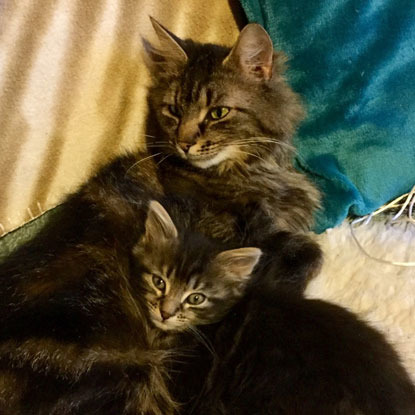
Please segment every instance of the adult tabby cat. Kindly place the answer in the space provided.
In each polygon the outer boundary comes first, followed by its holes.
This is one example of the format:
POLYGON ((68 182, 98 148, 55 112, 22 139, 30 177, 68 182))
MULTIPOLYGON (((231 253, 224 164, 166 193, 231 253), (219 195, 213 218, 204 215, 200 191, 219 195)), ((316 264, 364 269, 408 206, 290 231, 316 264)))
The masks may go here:
POLYGON ((194 325, 211 323, 219 320, 242 295, 251 273, 261 253, 258 248, 244 248, 228 250, 202 236, 176 228, 166 210, 154 200, 150 205, 144 233, 132 248, 119 237, 104 239, 98 243, 68 244, 60 255, 44 258, 34 268, 23 273, 10 260, 3 265, 0 286, 0 412, 4 415, 101 414, 109 415, 132 414, 174 414, 177 407, 168 392, 166 365, 170 357, 181 356, 174 348, 180 345, 178 331, 195 330, 194 325))
POLYGON ((243 29, 233 49, 211 44, 202 44, 187 40, 181 40, 153 19, 151 20, 161 43, 156 47, 144 40, 148 64, 154 80, 148 98, 150 108, 148 146, 157 160, 160 180, 166 192, 185 195, 201 200, 219 219, 215 227, 205 231, 223 240, 232 240, 249 245, 267 245, 282 248, 279 264, 273 268, 283 277, 293 280, 297 277, 301 285, 306 278, 304 274, 313 274, 319 269, 321 254, 318 247, 307 237, 301 234, 312 226, 313 214, 319 203, 319 193, 304 175, 296 171, 292 164, 293 148, 291 142, 293 134, 303 115, 302 107, 297 96, 286 83, 283 77, 285 58, 281 53, 274 52, 271 40, 261 25, 249 24, 243 29), (297 258, 304 258, 301 266, 297 258))
POLYGON ((182 366, 181 381, 176 383, 178 388, 177 397, 189 404, 182 414, 222 415, 415 415, 415 388, 393 349, 379 332, 368 326, 343 308, 327 302, 302 298, 280 290, 257 285, 225 318, 216 331, 210 333, 211 345, 215 352, 214 359, 201 348, 198 358, 189 362, 185 371, 182 366), (201 377, 204 381, 197 383, 201 377), (202 376, 201 368, 205 371, 202 376))
MULTIPOLYGON (((77 192, 69 198, 45 230, 30 243, 21 248, 1 265, 0 274, 3 282, 12 276, 13 282, 30 275, 33 285, 29 294, 47 297, 55 286, 60 293, 86 279, 87 285, 77 294, 71 292, 80 308, 73 318, 62 310, 56 313, 52 309, 61 299, 53 299, 46 309, 33 302, 22 318, 13 313, 13 305, 26 301, 26 293, 5 285, 2 306, 8 309, 4 316, 12 315, 19 319, 19 324, 4 324, 5 328, 15 327, 15 332, 5 333, 6 338, 21 337, 22 342, 30 333, 29 328, 42 329, 45 336, 53 334, 49 344, 28 343, 29 349, 21 349, 17 343, 5 349, 9 352, 17 351, 16 370, 27 376, 34 374, 29 383, 39 388, 24 388, 30 384, 17 379, 7 363, 2 381, 6 384, 3 402, 31 402, 37 395, 46 397, 37 410, 53 413, 47 398, 53 403, 56 396, 62 396, 62 403, 56 402, 57 413, 72 401, 80 408, 92 408, 91 397, 98 394, 103 412, 112 396, 110 390, 120 391, 119 402, 124 399, 121 380, 130 374, 109 362, 109 369, 100 364, 96 368, 81 367, 75 372, 86 376, 70 378, 73 382, 68 390, 65 375, 49 396, 37 393, 47 384, 49 373, 37 376, 37 368, 50 370, 56 381, 67 366, 59 367, 61 352, 53 341, 55 335, 68 342, 71 334, 80 336, 80 347, 98 346, 100 342, 89 344, 94 331, 83 327, 84 332, 78 332, 77 318, 84 318, 94 328, 88 306, 99 309, 101 303, 96 296, 84 303, 90 288, 93 295, 99 287, 89 282, 92 256, 92 282, 101 283, 106 279, 93 279, 93 275, 111 275, 127 264, 127 253, 132 252, 142 233, 148 199, 160 199, 165 195, 180 214, 183 227, 228 242, 233 246, 267 246, 270 251, 260 267, 296 289, 304 285, 306 278, 317 270, 321 260, 320 249, 311 240, 297 231, 305 231, 311 222, 312 210, 318 205, 318 194, 303 175, 294 171, 291 165, 289 139, 300 116, 301 110, 296 97, 281 78, 282 58, 273 54, 271 43, 263 29, 256 25, 249 25, 242 33, 233 51, 214 45, 202 45, 186 41, 193 54, 188 53, 181 77, 173 81, 171 67, 178 69, 176 55, 167 51, 161 55, 148 45, 153 62, 162 57, 157 72, 160 76, 149 95, 151 112, 162 124, 161 113, 172 104, 160 105, 154 109, 163 87, 180 84, 183 89, 198 83, 193 79, 186 80, 189 73, 200 76, 200 86, 207 68, 212 75, 224 75, 218 85, 224 89, 235 88, 234 99, 244 91, 253 94, 250 99, 240 97, 240 103, 251 103, 251 110, 236 104, 226 117, 217 122, 206 123, 203 131, 217 132, 214 146, 205 141, 205 151, 228 147, 227 156, 216 156, 207 164, 193 163, 185 151, 177 158, 179 145, 170 153, 168 139, 175 140, 166 128, 162 140, 163 158, 158 162, 142 153, 122 157, 103 169, 77 192), (259 53, 257 69, 249 71, 240 66, 239 57, 265 41, 265 53, 259 53), (260 113, 275 104, 276 108, 261 121, 254 117, 252 109, 260 113), (112 373, 102 393, 97 394, 102 386, 98 381, 108 369, 112 373), (265 133, 272 138, 250 143, 253 134, 265 133), (247 158, 239 153, 247 144, 252 155, 247 158), (235 139, 243 134, 247 141, 238 143, 235 139), (23 385, 14 393, 13 384, 23 385), (232 127, 223 122, 234 119, 232 127), (95 388, 84 388, 90 381, 95 388), (226 143, 235 138, 231 147, 226 143), (220 138, 223 145, 215 145, 220 138), (40 318, 31 324, 31 318, 40 318), (210 71, 209 61, 215 71, 210 71)), ((120 313, 107 311, 98 313, 97 330, 114 330, 108 342, 117 344, 124 339, 115 330, 123 327, 119 319, 120 313), (104 322, 107 315, 110 327, 104 322)), ((171 409, 164 387, 160 387, 159 395, 140 403, 132 402, 133 406, 168 414, 171 409)), ((167 48, 176 42, 175 37, 154 23, 167 48)), ((211 105, 219 99, 217 87, 210 95, 211 105)), ((216 106, 210 116, 216 117, 224 107, 216 106)), ((161 143, 152 142, 148 146, 153 149, 161 143)), ((68 362, 73 361, 73 355, 68 354, 68 362)), ((162 385, 162 375, 155 375, 162 385)), ((94 357, 100 351, 91 350, 94 357)), ((9 363, 13 354, 5 357, 9 363)), ((141 396, 131 392, 130 397, 141 396)), ((67 353, 72 350, 69 342, 67 353)))

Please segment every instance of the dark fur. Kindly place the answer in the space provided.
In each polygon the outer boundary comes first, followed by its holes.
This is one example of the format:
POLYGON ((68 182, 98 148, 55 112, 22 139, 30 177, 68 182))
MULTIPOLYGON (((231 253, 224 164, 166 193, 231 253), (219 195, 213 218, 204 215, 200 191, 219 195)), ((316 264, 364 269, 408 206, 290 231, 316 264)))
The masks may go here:
MULTIPOLYGON (((49 224, 32 240, 3 261, 0 268, 1 369, 0 408, 7 415, 25 414, 83 413, 93 407, 104 414, 118 413, 126 405, 125 413, 138 407, 150 413, 171 413, 175 406, 167 390, 164 356, 171 347, 155 336, 150 344, 158 353, 142 353, 149 348, 148 339, 135 337, 136 328, 146 326, 143 316, 131 316, 120 289, 125 287, 130 267, 129 254, 142 233, 149 199, 165 200, 154 161, 150 159, 137 163, 148 155, 144 153, 121 158, 104 168, 54 213, 49 224)), ((183 227, 214 235, 223 234, 226 229, 230 232, 233 247, 248 243, 246 218, 231 208, 221 211, 216 206, 199 201, 169 197, 172 216, 181 222, 183 227)), ((196 253, 202 257, 203 249, 196 253)))
POLYGON ((200 355, 184 372, 178 395, 186 402, 192 396, 191 387, 196 396, 198 387, 204 391, 195 399, 191 400, 183 413, 207 415, 402 415, 415 414, 415 389, 395 352, 382 335, 359 320, 351 313, 340 307, 320 300, 305 299, 282 291, 259 288, 250 293, 225 319, 217 330, 209 334, 216 354, 212 362, 209 354, 199 351, 200 355), (198 376, 203 378, 207 370, 208 374, 203 385, 197 382, 198 376))
MULTIPOLYGON (((65 205, 54 212, 50 222, 35 238, 3 261, 0 268, 0 412, 5 415, 54 414, 82 414, 86 413, 107 414, 135 414, 140 408, 146 413, 173 412, 175 405, 168 392, 165 382, 166 335, 150 331, 147 316, 136 287, 131 285, 131 252, 143 230, 148 200, 158 189, 151 182, 152 192, 139 180, 134 182, 124 175, 131 162, 120 159, 68 199, 65 205), (135 302, 128 301, 130 297, 136 298, 135 302), (136 198, 132 201, 127 199, 132 195, 136 198)), ((146 176, 150 172, 144 168, 141 172, 146 176)))
MULTIPOLYGON (((65 222, 51 222, 32 243, 25 246, 3 262, 0 268, 0 413, 5 415, 100 414, 104 415, 138 414, 155 415, 176 413, 177 406, 170 395, 168 387, 168 368, 170 359, 183 358, 180 347, 188 336, 177 332, 188 329, 198 334, 193 325, 210 324, 221 319, 243 293, 247 278, 258 260, 259 250, 251 248, 224 251, 224 247, 198 234, 179 229, 179 233, 170 218, 164 228, 156 221, 146 218, 145 233, 139 216, 146 215, 146 204, 143 199, 135 215, 136 222, 125 235, 111 232, 105 224, 114 212, 107 210, 106 215, 78 217, 79 222, 73 221, 66 224, 69 228, 56 226, 65 222), (151 275, 163 276, 169 285, 186 293, 196 280, 201 288, 196 291, 207 296, 208 305, 202 308, 187 306, 178 299, 175 312, 167 323, 154 323, 160 320, 160 311, 170 295, 170 291, 160 294, 151 282, 151 275), (238 262, 243 254, 249 265, 241 271, 239 262, 233 264, 232 259, 236 253, 238 262), (71 229, 70 225, 81 224, 81 228, 71 229), (144 278, 149 275, 150 282, 144 278)), ((71 199, 67 206, 73 209, 85 202, 81 191, 71 199)), ((122 209, 122 199, 115 205, 122 209)))

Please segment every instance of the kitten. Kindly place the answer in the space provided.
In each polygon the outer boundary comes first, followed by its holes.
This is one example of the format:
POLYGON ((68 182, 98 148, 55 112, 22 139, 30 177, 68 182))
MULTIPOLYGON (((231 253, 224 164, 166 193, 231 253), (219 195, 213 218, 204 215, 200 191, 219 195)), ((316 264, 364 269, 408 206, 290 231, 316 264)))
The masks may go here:
POLYGON ((381 334, 361 321, 353 314, 338 306, 322 301, 302 298, 280 290, 269 290, 262 286, 251 291, 244 300, 233 309, 211 337, 215 356, 211 363, 203 363, 211 357, 200 349, 199 359, 189 363, 182 376, 181 389, 176 392, 182 401, 190 401, 193 383, 185 382, 196 371, 201 378, 200 368, 205 368, 208 372, 202 391, 198 399, 191 401, 182 413, 208 415, 256 415, 410 415, 415 414, 415 388, 401 364, 396 353, 381 334))
POLYGON ((239 300, 261 253, 256 247, 225 250, 221 245, 202 236, 176 227, 166 210, 156 201, 149 203, 149 209, 142 236, 132 248, 121 237, 103 239, 94 243, 66 244, 64 251, 71 256, 71 262, 63 255, 44 256, 33 269, 15 269, 7 260, 2 264, 0 286, 0 413, 5 415, 76 414, 176 414, 177 406, 170 396, 167 383, 166 365, 181 343, 180 332, 188 330, 195 331, 194 325, 207 324, 217 321, 239 300))
POLYGON ((318 191, 304 175, 294 169, 292 163, 293 151, 292 136, 304 113, 298 97, 284 80, 285 58, 281 53, 274 52, 271 40, 265 30, 258 24, 249 24, 242 31, 233 49, 211 44, 202 44, 178 38, 152 18, 152 23, 160 41, 157 47, 144 40, 147 62, 154 82, 149 91, 148 147, 158 162, 158 175, 166 193, 186 195, 203 202, 218 218, 217 226, 204 231, 217 238, 247 245, 274 247, 275 260, 279 263, 272 267, 274 274, 292 280, 297 279, 301 288, 306 279, 318 272, 321 262, 321 253, 318 246, 303 233, 312 226, 314 212, 319 205, 320 196, 318 191), (303 258, 309 265, 297 268, 294 259, 303 258), (224 211, 228 216, 223 221, 224 211))

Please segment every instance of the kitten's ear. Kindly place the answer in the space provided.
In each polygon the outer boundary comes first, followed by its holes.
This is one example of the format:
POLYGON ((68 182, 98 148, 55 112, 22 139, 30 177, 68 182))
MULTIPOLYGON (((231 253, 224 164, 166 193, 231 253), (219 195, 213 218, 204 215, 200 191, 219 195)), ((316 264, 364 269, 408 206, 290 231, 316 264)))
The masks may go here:
POLYGON ((224 65, 236 65, 248 76, 261 80, 268 80, 272 78, 273 58, 274 51, 272 41, 268 34, 263 27, 258 24, 253 23, 246 26, 241 32, 237 41, 229 54, 224 61, 224 65))
POLYGON ((156 201, 151 201, 149 205, 147 217, 145 224, 145 233, 141 243, 150 244, 158 246, 162 242, 171 241, 177 239, 178 233, 174 224, 168 213, 160 203, 156 201))
POLYGON ((216 266, 219 266, 222 271, 225 271, 226 275, 229 275, 240 280, 244 280, 249 278, 262 253, 260 249, 251 247, 242 248, 224 251, 217 255, 214 261, 216 266))
POLYGON ((176 69, 178 65, 185 64, 188 58, 184 50, 181 45, 181 40, 155 20, 154 18, 150 17, 151 22, 159 40, 159 46, 155 47, 145 39, 143 39, 143 43, 147 56, 146 62, 150 68, 156 70, 165 69, 176 69))

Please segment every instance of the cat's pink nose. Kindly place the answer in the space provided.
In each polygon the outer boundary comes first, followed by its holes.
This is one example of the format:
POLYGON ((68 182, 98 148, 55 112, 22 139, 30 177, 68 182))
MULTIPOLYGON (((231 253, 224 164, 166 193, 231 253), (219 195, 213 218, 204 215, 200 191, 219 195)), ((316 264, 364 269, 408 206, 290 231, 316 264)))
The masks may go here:
POLYGON ((178 142, 179 147, 186 153, 187 153, 192 145, 191 143, 185 142, 178 142))
POLYGON ((160 314, 161 314, 163 320, 166 320, 170 318, 173 314, 170 313, 164 310, 160 310, 160 314))

